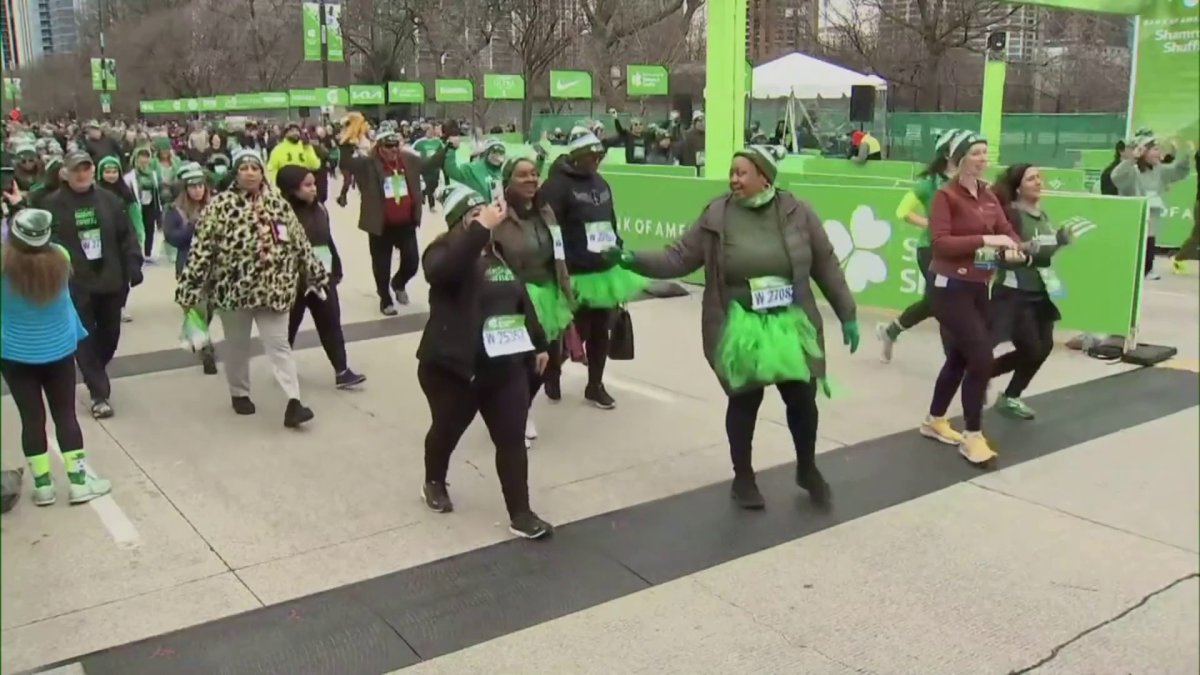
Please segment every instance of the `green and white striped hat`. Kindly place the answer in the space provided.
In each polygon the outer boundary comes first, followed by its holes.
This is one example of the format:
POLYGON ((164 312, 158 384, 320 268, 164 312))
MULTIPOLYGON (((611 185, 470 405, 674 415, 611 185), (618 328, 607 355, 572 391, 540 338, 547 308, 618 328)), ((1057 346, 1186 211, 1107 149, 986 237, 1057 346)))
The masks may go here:
POLYGON ((21 210, 13 218, 10 233, 22 242, 32 247, 41 247, 46 245, 51 238, 53 217, 50 212, 41 209, 27 208, 21 210))
POLYGON ((762 145, 752 145, 736 152, 735 157, 744 157, 756 166, 759 171, 773 184, 778 176, 778 160, 782 150, 772 146, 762 145))
POLYGON ((262 168, 264 164, 261 154, 256 150, 249 148, 238 148, 232 155, 232 165, 235 170, 244 162, 251 162, 262 168))
POLYGON ((206 182, 207 178, 203 168, 197 162, 187 162, 180 166, 177 176, 178 180, 185 185, 202 184, 206 182))
POLYGON ((951 142, 963 131, 958 129, 945 129, 939 136, 935 143, 935 154, 949 154, 949 149, 951 142))
POLYGON ((577 126, 572 129, 569 135, 567 148, 570 155, 591 154, 605 154, 603 143, 596 137, 596 135, 586 128, 581 126, 577 126))
POLYGON ((948 149, 950 157, 957 162, 963 158, 971 147, 977 144, 987 144, 987 139, 983 136, 969 130, 964 130, 951 141, 948 149))
POLYGON ((484 198, 471 188, 461 183, 451 182, 441 192, 439 198, 442 204, 447 224, 450 228, 458 225, 468 211, 487 202, 484 198))

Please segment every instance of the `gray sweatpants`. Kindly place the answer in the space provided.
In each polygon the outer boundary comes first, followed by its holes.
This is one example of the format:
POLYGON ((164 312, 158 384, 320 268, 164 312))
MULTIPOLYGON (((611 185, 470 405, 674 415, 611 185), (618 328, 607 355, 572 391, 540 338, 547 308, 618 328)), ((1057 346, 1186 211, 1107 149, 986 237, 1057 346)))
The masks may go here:
POLYGON ((251 325, 256 326, 265 353, 271 363, 275 378, 288 399, 300 399, 300 391, 296 367, 288 340, 288 329, 289 313, 258 309, 253 310, 219 311, 224 331, 220 357, 223 362, 231 396, 236 397, 250 397, 250 381, 249 362, 251 355, 251 325))

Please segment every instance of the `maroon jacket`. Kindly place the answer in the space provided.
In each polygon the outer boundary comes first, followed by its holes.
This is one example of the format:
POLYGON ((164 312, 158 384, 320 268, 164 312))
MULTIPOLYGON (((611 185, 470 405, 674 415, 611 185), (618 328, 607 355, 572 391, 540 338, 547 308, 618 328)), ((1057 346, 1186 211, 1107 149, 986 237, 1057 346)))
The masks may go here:
POLYGON ((975 266, 975 251, 982 247, 984 235, 1006 235, 1018 242, 1020 238, 1005 215, 1005 211, 995 194, 981 181, 977 196, 973 196, 958 179, 951 179, 934 195, 929 222, 932 241, 932 259, 930 271, 947 277, 987 284, 992 272, 975 266))

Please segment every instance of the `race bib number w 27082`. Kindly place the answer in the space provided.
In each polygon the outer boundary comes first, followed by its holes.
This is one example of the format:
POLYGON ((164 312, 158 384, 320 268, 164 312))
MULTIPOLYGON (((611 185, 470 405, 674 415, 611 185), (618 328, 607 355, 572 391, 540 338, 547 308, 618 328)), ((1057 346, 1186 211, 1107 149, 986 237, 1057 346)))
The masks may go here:
POLYGON ((772 276, 749 279, 749 283, 751 291, 752 309, 756 311, 763 311, 780 307, 792 306, 794 299, 794 288, 791 280, 785 278, 772 276))

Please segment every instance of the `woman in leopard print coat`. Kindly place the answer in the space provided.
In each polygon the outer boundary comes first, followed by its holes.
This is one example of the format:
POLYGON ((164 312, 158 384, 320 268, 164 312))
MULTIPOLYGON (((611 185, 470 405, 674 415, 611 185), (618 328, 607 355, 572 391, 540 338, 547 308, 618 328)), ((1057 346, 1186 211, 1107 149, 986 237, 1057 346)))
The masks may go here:
POLYGON ((256 409, 250 397, 249 361, 251 324, 256 325, 265 352, 271 362, 276 380, 288 398, 284 426, 295 427, 312 419, 314 413, 301 403, 296 368, 288 341, 288 314, 300 284, 310 292, 322 294, 328 283, 328 272, 313 251, 303 229, 285 198, 265 184, 262 157, 254 150, 240 150, 234 154, 232 168, 235 178, 233 188, 214 197, 205 209, 195 232, 187 262, 176 291, 176 302, 186 309, 211 304, 223 323, 225 338, 220 356, 225 365, 234 411, 241 415, 252 415, 256 409))

